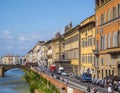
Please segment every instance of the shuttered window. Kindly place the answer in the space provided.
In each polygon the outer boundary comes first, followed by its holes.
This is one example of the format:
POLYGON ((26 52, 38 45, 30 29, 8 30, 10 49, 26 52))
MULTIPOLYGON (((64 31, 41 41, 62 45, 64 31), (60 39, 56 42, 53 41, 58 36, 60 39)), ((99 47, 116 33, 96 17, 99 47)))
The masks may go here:
POLYGON ((120 48, 120 31, 118 31, 118 45, 120 48))
POLYGON ((113 7, 113 20, 116 16, 116 7, 113 7))
POLYGON ((102 67, 104 63, 104 59, 102 57, 101 59, 101 65, 102 67))
POLYGON ((104 37, 104 49, 106 49, 106 34, 104 37))
POLYGON ((115 47, 115 31, 112 36, 112 46, 115 47))
POLYGON ((118 45, 117 41, 118 43, 118 32, 116 30, 115 35, 115 47, 119 46, 118 45))
POLYGON ((116 17, 118 17, 118 5, 116 8, 116 17))
POLYGON ((110 48, 110 42, 111 34, 109 32, 108 37, 108 48, 110 48))
POLYGON ((110 10, 108 10, 108 20, 109 22, 111 18, 110 17, 110 10))
POLYGON ((118 6, 118 14, 120 17, 120 3, 118 6))
POLYGON ((104 14, 104 24, 106 21, 106 11, 104 14))

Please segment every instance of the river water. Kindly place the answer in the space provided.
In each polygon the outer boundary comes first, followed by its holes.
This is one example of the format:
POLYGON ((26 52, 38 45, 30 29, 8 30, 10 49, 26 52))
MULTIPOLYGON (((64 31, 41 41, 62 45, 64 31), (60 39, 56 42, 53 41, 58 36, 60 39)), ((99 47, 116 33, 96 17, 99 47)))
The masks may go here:
POLYGON ((26 74, 22 71, 22 70, 18 68, 14 68, 14 69, 9 70, 6 72, 5 73, 5 77, 0 77, 0 93, 30 93, 30 90, 29 85, 26 81, 25 78, 22 77, 26 74))

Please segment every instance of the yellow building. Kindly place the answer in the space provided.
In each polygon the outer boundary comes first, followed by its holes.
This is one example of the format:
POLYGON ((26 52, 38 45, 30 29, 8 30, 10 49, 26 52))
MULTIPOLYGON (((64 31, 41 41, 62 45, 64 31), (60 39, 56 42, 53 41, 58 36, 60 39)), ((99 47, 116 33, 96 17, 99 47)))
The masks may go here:
POLYGON ((68 27, 68 24, 65 28, 64 38, 65 46, 64 51, 65 55, 65 59, 70 61, 72 69, 72 72, 77 73, 79 73, 79 25, 77 25, 77 26, 73 28, 72 25, 72 23, 70 23, 68 27))
POLYGON ((88 71, 91 71, 89 72, 93 74, 91 75, 95 74, 94 67, 94 61, 95 57, 94 56, 93 51, 95 48, 95 17, 94 15, 86 19, 82 22, 81 21, 80 28, 80 44, 81 50, 80 48, 81 62, 81 73, 88 71))
POLYGON ((59 33, 56 33, 54 38, 52 39, 53 47, 53 62, 60 61, 63 59, 64 59, 63 56, 64 55, 62 51, 62 46, 63 42, 62 44, 63 39, 64 39, 62 35, 58 32, 59 33))

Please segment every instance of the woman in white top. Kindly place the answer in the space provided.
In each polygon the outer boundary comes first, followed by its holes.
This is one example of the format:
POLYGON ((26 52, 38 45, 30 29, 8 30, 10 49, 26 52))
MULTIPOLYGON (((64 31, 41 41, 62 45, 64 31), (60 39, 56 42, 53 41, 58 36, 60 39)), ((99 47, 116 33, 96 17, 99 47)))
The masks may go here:
POLYGON ((111 85, 109 85, 108 89, 108 93, 114 93, 111 87, 111 85))

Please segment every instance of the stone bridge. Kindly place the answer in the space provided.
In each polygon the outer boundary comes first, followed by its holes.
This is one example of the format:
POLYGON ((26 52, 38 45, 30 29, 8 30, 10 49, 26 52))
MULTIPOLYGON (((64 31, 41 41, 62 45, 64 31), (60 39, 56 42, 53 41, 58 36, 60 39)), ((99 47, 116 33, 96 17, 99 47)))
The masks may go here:
POLYGON ((1 77, 5 75, 3 74, 8 70, 14 68, 24 68, 28 70, 30 70, 30 67, 29 66, 21 65, 0 65, 0 75, 1 77))

